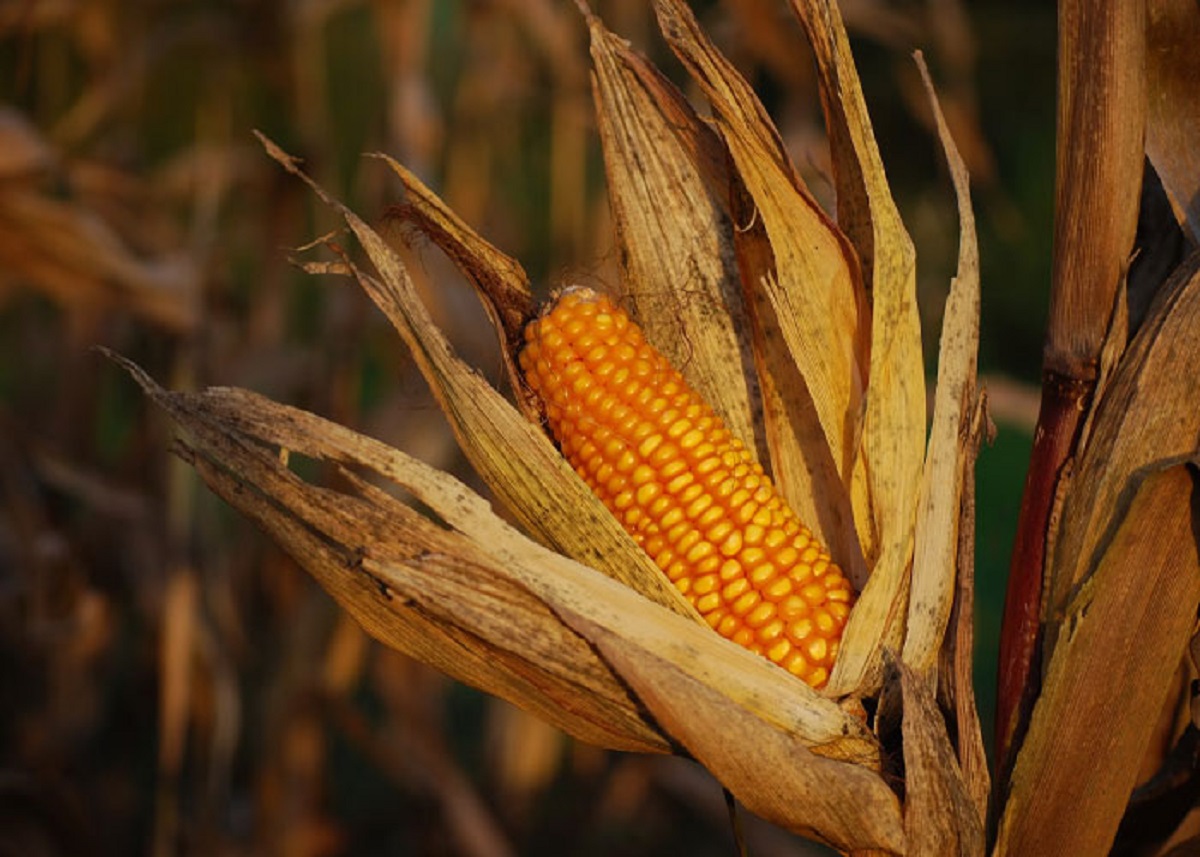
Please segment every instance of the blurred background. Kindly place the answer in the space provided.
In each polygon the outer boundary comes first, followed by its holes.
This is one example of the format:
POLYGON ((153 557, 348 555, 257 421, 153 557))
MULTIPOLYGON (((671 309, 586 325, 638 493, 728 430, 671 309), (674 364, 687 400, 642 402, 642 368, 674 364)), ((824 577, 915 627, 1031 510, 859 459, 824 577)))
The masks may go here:
MULTIPOLYGON (((571 0, 0 0, 0 855, 369 855, 734 854, 720 788, 699 768, 682 760, 610 754, 576 743, 511 707, 462 687, 370 641, 292 561, 215 498, 170 454, 171 430, 124 375, 91 349, 101 343, 130 357, 171 388, 238 384, 332 418, 474 481, 401 342, 353 284, 298 274, 289 250, 337 227, 327 211, 265 156, 251 132, 257 128, 300 157, 318 180, 391 235, 462 354, 492 379, 500 375, 495 341, 471 292, 433 247, 407 248, 384 214, 399 192, 385 167, 361 153, 386 151, 418 173, 469 223, 525 266, 541 292, 574 277, 613 281, 617 269, 590 92, 585 26, 571 0)), ((1050 261, 1054 144, 1054 11, 1051 3, 990 0, 844 0, 843 5, 888 174, 918 250, 921 303, 930 372, 958 238, 953 196, 909 54, 924 49, 973 179, 984 272, 982 361, 998 432, 978 464, 978 691, 990 739, 996 640, 1006 566, 1034 420, 1050 261)), ((692 4, 711 34, 756 86, 816 196, 832 203, 813 69, 800 30, 781 0, 698 0, 692 4)), ((686 88, 643 0, 593 0, 593 9, 686 88)), ((751 851, 759 857, 821 853, 795 837, 745 818, 751 851)))

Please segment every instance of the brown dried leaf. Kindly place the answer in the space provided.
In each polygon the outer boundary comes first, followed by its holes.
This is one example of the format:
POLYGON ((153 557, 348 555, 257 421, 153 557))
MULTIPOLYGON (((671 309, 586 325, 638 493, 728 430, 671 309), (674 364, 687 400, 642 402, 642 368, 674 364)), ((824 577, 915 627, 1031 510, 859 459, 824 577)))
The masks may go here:
POLYGON ((747 332, 747 319, 738 282, 729 219, 716 192, 728 195, 728 175, 722 186, 711 188, 705 182, 704 165, 724 161, 723 145, 711 129, 702 124, 682 95, 646 60, 589 14, 595 102, 623 275, 622 296, 646 330, 647 338, 676 365, 737 436, 753 447, 756 436, 757 392, 747 332))
POLYGON ((1016 761, 998 835, 996 855, 1058 854, 1099 855, 1108 853, 1175 671, 1191 636, 1200 594, 1200 554, 1197 549, 1196 482, 1192 466, 1174 466, 1148 475, 1136 485, 1094 574, 1085 581, 1067 608, 1061 636, 1051 658, 1027 734, 1016 761))
POLYGON ((380 154, 375 156, 386 163, 401 181, 407 194, 404 202, 392 208, 393 215, 413 224, 448 256, 476 289, 500 339, 502 357, 510 385, 518 394, 518 400, 529 417, 537 419, 537 407, 529 400, 514 359, 523 343, 522 335, 525 325, 536 312, 526 273, 520 263, 503 253, 475 232, 409 170, 389 156, 380 154))
POLYGON ((915 530, 915 546, 907 628, 903 652, 904 663, 921 674, 934 670, 955 596, 956 570, 963 488, 973 471, 975 445, 970 434, 975 410, 977 360, 979 337, 980 294, 978 250, 966 168, 946 125, 923 58, 919 51, 915 57, 923 78, 956 191, 960 221, 960 239, 958 269, 945 305, 933 419, 922 478, 915 530))
POLYGON ((933 676, 915 671, 902 662, 899 666, 904 708, 902 726, 905 768, 905 831, 908 847, 906 854, 915 857, 946 857, 950 855, 981 857, 986 852, 983 822, 968 792, 952 748, 942 716, 936 704, 933 676))
POLYGON ((451 423, 460 445, 478 473, 529 533, 556 550, 614 577, 657 603, 702 623, 698 615, 565 461, 540 428, 525 418, 477 373, 460 360, 428 314, 399 258, 369 226, 343 205, 330 197, 300 170, 296 161, 260 134, 268 153, 290 172, 304 180, 327 203, 343 216, 380 273, 380 280, 353 269, 354 275, 401 335, 451 423))
POLYGON ((865 724, 784 671, 706 628, 661 608, 617 582, 534 543, 497 517, 483 500, 453 478, 384 445, 319 418, 242 390, 217 388, 193 395, 163 391, 137 368, 117 358, 182 429, 190 445, 181 449, 213 489, 264 527, 376 638, 471 684, 519 704, 584 740, 613 748, 659 752, 684 746, 754 806, 779 822, 841 842, 891 848, 901 841, 896 799, 878 774, 879 747, 865 724), (338 465, 346 488, 336 490, 305 483, 285 463, 294 455, 338 465), (406 491, 436 517, 427 518, 380 486, 406 491), (777 778, 749 777, 764 766, 779 771, 777 778), (846 799, 837 808, 829 805, 835 795, 846 799))
POLYGON ((1148 5, 1147 87, 1150 94, 1148 106, 1146 152, 1173 202, 1180 221, 1190 236, 1193 244, 1200 244, 1200 145, 1200 101, 1196 98, 1200 88, 1200 8, 1193 0, 1152 0, 1148 5))
MULTIPOLYGON (((989 767, 975 695, 975 557, 976 551, 975 532, 976 510, 974 477, 964 480, 962 508, 960 512, 956 598, 950 621, 947 645, 943 649, 943 662, 947 665, 940 679, 950 700, 955 728, 957 755, 965 785, 980 818, 987 819, 992 788, 989 767)), ((971 430, 971 457, 975 459, 982 441, 993 429, 990 423, 986 393, 981 392, 977 399, 971 430)))
POLYGON ((1075 588, 1087 578, 1129 501, 1129 486, 1140 471, 1164 461, 1193 454, 1200 437, 1200 389, 1194 380, 1200 375, 1200 343, 1194 333, 1200 326, 1200 251, 1186 260, 1162 289, 1145 322, 1124 353, 1091 424, 1089 444, 1074 469, 1053 554, 1047 614, 1051 636, 1065 618, 1065 610, 1075 588))
POLYGON ((681 675, 669 661, 647 658, 633 662, 611 651, 601 638, 598 644, 654 713, 659 723, 748 809, 766 820, 847 851, 871 848, 883 853, 906 853, 898 799, 882 778, 864 768, 817 756, 746 707, 725 704, 711 687, 681 675))

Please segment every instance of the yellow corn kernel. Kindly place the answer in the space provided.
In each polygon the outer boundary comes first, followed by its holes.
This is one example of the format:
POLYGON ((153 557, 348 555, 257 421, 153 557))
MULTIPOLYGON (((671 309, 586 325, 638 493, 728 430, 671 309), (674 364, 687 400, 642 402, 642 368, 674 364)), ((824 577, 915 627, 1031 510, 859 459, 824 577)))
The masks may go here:
POLYGON ((589 289, 573 288, 562 293, 527 329, 519 363, 529 386, 544 404, 549 428, 573 467, 641 545, 652 546, 654 560, 717 632, 757 652, 818 688, 827 682, 854 594, 843 573, 787 506, 741 441, 732 437, 719 418, 611 300, 589 289))

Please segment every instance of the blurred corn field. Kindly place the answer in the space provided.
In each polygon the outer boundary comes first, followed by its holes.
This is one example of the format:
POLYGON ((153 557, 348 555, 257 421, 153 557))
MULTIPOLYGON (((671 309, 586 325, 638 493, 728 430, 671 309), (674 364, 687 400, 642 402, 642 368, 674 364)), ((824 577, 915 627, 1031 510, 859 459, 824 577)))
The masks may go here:
MULTIPOLYGON (((402 341, 354 284, 311 277, 296 269, 292 247, 341 228, 341 220, 262 152, 254 128, 304 160, 306 173, 371 220, 398 250, 432 314, 466 361, 497 381, 504 363, 485 313, 454 265, 387 211, 402 194, 399 181, 363 152, 386 152, 435 189, 459 217, 525 266, 540 295, 584 271, 591 282, 615 284, 621 274, 594 115, 587 24, 573 3, 556 0, 221 0, 7 0, 0 4, 0 854, 55 855, 694 854, 736 853, 720 787, 697 766, 676 758, 603 752, 372 641, 295 562, 214 496, 168 449, 171 425, 93 345, 109 346, 173 389, 244 386, 385 441, 483 491, 402 341)), ((976 674, 985 735, 990 735, 1002 593, 1035 418, 1051 259, 1054 175, 1055 13, 1043 3, 850 0, 841 4, 892 188, 922 260, 917 273, 926 364, 933 372, 943 303, 958 252, 956 205, 911 51, 926 52, 949 125, 972 177, 979 222, 984 311, 979 360, 999 433, 978 461, 976 674)), ((692 4, 704 27, 760 95, 814 196, 832 208, 834 193, 814 63, 792 14, 773 0, 724 0, 692 4)), ((695 96, 643 0, 594 2, 595 13, 695 96)), ((748 816, 744 839, 757 857, 829 852, 748 816)))

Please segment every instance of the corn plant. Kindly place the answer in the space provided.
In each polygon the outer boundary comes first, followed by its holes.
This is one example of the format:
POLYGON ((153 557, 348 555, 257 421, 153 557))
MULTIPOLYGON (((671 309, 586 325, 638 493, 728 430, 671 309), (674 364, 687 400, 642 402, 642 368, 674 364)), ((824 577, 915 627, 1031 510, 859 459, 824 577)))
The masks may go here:
POLYGON ((404 188, 391 217, 443 250, 478 291, 502 350, 508 397, 465 362, 430 317, 400 256, 378 231, 307 176, 302 162, 262 136, 265 151, 344 222, 369 264, 328 236, 298 262, 313 274, 351 278, 365 290, 409 348, 463 450, 499 508, 456 479, 398 450, 316 416, 236 388, 169 393, 133 365, 124 364, 182 431, 177 451, 221 497, 259 523, 375 638, 464 682, 511 701, 583 741, 624 752, 682 754, 700 763, 751 813, 851 854, 1106 854, 1124 817, 1158 810, 1159 826, 1126 835, 1147 853, 1166 853, 1191 835, 1167 799, 1193 782, 1196 753, 1186 682, 1200 596, 1194 461, 1200 429, 1200 209, 1195 61, 1180 34, 1196 31, 1196 7, 1185 2, 1060 3, 1059 141, 1054 269, 1042 408, 1011 575, 1001 667, 999 732, 993 783, 972 690, 974 459, 990 423, 976 369, 981 290, 968 178, 920 56, 930 108, 956 193, 960 224, 958 263, 943 317, 932 396, 927 396, 916 292, 916 254, 889 189, 839 10, 834 0, 789 0, 816 60, 836 194, 833 214, 817 204, 756 94, 680 0, 655 0, 658 28, 712 114, 704 117, 664 75, 581 4, 591 41, 592 83, 622 276, 609 298, 572 288, 543 312, 521 266, 478 234, 402 164, 383 154, 377 160, 404 188), (291 465, 301 457, 334 465, 336 485, 306 482, 291 465), (575 385, 587 350, 628 350, 627 363, 610 361, 575 385), (554 314, 583 300, 600 333, 554 314), (614 326, 638 331, 634 340, 604 339, 614 326))

